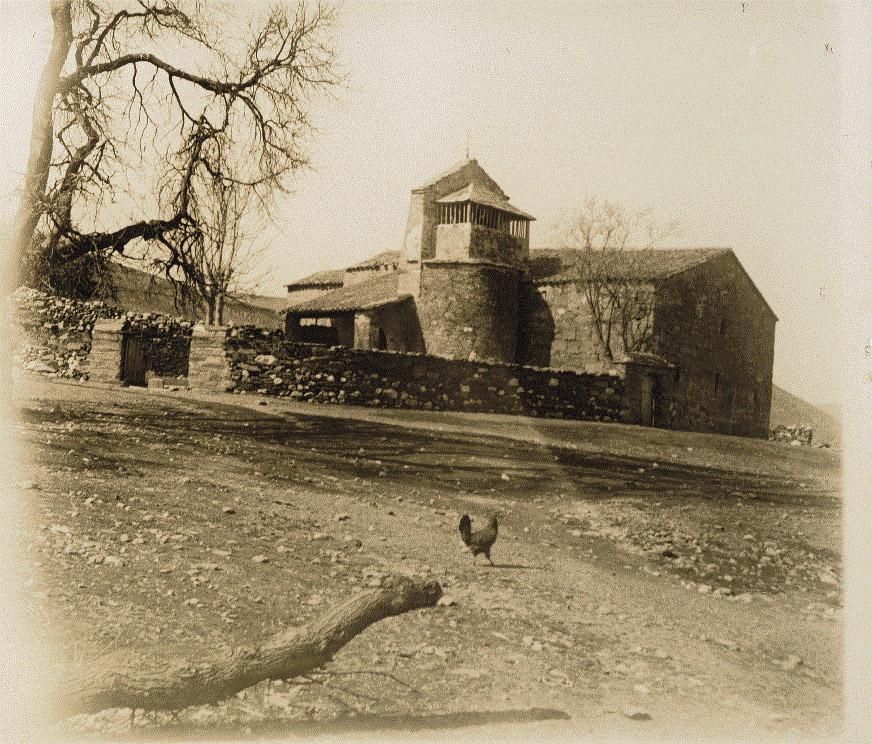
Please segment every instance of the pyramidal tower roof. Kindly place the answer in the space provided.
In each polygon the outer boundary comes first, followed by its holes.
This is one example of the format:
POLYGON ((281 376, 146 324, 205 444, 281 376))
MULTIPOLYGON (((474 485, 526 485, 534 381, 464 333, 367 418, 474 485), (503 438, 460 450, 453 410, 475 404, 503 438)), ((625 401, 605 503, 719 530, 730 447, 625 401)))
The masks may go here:
POLYGON ((508 201, 509 198, 496 182, 480 165, 476 159, 468 157, 414 189, 413 192, 423 191, 435 188, 439 191, 439 186, 446 182, 451 182, 450 192, 456 192, 458 179, 466 182, 461 185, 474 184, 487 191, 493 192, 502 200, 508 201))

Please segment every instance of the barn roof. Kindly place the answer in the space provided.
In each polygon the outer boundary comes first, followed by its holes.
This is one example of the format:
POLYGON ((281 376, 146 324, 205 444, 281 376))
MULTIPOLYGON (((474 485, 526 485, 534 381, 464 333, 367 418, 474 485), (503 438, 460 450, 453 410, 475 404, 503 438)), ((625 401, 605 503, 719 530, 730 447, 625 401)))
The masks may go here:
MULTIPOLYGON (((615 278, 623 278, 645 280, 664 278, 681 272, 719 256, 731 253, 729 248, 686 248, 680 249, 625 250, 608 253, 608 259, 615 278)), ((529 262, 531 276, 536 283, 545 284, 565 282, 578 280, 583 269, 585 252, 581 250, 565 249, 537 249, 530 251, 529 262)))
POLYGON ((365 270, 388 265, 393 266, 398 264, 401 258, 401 252, 397 250, 388 250, 377 254, 372 257, 350 267, 346 270, 353 271, 365 270))
MULTIPOLYGON (((776 320, 777 316, 731 249, 727 248, 684 248, 676 249, 628 250, 611 254, 610 258, 615 278, 622 278, 645 281, 667 278, 722 256, 731 256, 742 271, 753 289, 776 320)), ((584 251, 569 249, 536 249, 530 251, 529 262, 530 276, 536 284, 545 285, 576 281, 581 279, 584 251)))
POLYGON ((305 302, 289 306, 288 313, 295 315, 306 315, 331 314, 373 309, 396 303, 411 296, 398 293, 398 274, 392 271, 358 283, 342 287, 305 302))
POLYGON ((338 287, 342 285, 344 270, 328 270, 317 272, 285 285, 289 291, 295 289, 320 288, 334 286, 338 287))
POLYGON ((412 190, 415 192, 419 192, 438 185, 444 180, 464 170, 471 182, 475 182, 498 194, 501 198, 508 199, 508 197, 498 184, 494 180, 480 165, 476 159, 472 158, 466 158, 445 171, 432 178, 425 183, 412 190))

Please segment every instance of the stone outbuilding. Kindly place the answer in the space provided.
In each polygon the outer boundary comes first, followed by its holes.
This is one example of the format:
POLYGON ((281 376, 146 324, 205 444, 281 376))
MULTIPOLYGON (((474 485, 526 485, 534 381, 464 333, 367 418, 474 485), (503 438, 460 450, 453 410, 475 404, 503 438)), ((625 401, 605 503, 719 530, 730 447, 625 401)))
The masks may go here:
POLYGON ((613 270, 651 295, 646 322, 652 327, 642 352, 607 355, 598 339, 585 293, 583 253, 570 250, 533 250, 529 249, 531 215, 512 205, 509 198, 473 158, 413 190, 401 251, 386 251, 345 270, 321 272, 288 285, 287 340, 368 349, 423 353, 438 357, 598 373, 617 373, 624 378, 631 410, 629 421, 644 425, 764 437, 768 433, 776 317, 732 251, 723 247, 636 251, 617 257, 613 270))

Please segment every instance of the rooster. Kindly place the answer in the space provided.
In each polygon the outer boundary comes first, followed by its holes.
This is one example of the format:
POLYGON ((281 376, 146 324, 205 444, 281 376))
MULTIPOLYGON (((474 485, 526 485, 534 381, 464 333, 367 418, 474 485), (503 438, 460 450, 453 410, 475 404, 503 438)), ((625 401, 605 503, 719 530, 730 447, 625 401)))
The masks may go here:
POLYGON ((467 513, 460 518, 459 529, 462 540, 473 554, 473 561, 474 565, 478 554, 484 554, 492 566, 494 565, 490 556, 490 550, 497 538, 498 532, 497 514, 492 515, 486 527, 473 532, 471 519, 467 513))

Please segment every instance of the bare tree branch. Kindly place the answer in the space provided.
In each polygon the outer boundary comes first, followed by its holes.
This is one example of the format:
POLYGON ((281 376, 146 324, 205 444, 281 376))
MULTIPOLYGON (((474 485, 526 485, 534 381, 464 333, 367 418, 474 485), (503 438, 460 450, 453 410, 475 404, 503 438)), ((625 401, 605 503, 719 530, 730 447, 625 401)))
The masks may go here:
POLYGON ((577 265, 577 277, 585 295, 596 335, 604 355, 610 361, 618 361, 628 354, 649 351, 652 334, 653 290, 643 270, 652 250, 678 231, 679 223, 675 219, 660 225, 653 217, 651 210, 630 211, 617 203, 591 196, 586 198, 583 204, 560 228, 562 247, 580 252, 580 259, 577 265))
POLYGON ((178 273, 186 282, 199 276, 196 264, 210 228, 203 223, 215 215, 197 207, 209 188, 232 189, 238 199, 253 200, 268 209, 275 194, 287 189, 290 175, 309 164, 307 147, 314 130, 309 112, 311 103, 340 84, 331 34, 337 14, 332 6, 302 1, 295 5, 245 6, 255 14, 246 42, 224 32, 234 19, 222 16, 214 5, 191 0, 52 0, 55 38, 37 103, 31 154, 16 232, 19 254, 35 257, 32 266, 61 265, 89 255, 121 254, 135 247, 160 262, 167 273, 178 273), (151 196, 130 189, 130 172, 152 179, 151 196), (136 218, 123 225, 117 200, 137 202, 136 218))

